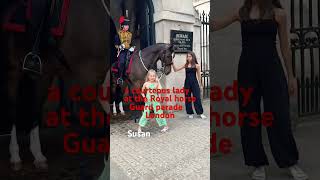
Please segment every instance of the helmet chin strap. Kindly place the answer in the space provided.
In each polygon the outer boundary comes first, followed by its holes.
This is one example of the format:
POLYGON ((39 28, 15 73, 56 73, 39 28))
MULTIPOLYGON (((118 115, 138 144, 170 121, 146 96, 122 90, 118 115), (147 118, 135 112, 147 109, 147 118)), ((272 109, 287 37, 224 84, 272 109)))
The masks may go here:
POLYGON ((129 28, 126 30, 124 28, 125 25, 122 25, 121 28, 123 31, 127 31, 129 30, 129 28))

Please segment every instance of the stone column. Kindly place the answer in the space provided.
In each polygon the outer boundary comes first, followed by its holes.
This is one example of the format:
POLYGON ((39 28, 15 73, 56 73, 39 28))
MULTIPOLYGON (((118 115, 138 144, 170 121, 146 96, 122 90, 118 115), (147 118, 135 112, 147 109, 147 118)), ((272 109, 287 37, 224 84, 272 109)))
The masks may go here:
MULTIPOLYGON (((194 9, 192 0, 174 0, 176 1, 168 0, 153 0, 155 12, 154 17, 155 29, 156 39, 156 43, 170 43, 170 30, 175 30, 188 31, 193 32, 193 50, 198 58, 200 55, 200 23, 198 19, 198 16, 194 9)), ((171 74, 162 78, 162 81, 164 88, 169 88, 176 87, 183 88, 185 77, 185 71, 183 70, 179 72, 171 72, 171 74)), ((176 54, 174 61, 175 65, 178 67, 186 63, 186 53, 182 53, 180 54, 176 54)), ((178 104, 185 104, 183 102, 178 104)), ((173 105, 176 102, 172 102, 173 105)))

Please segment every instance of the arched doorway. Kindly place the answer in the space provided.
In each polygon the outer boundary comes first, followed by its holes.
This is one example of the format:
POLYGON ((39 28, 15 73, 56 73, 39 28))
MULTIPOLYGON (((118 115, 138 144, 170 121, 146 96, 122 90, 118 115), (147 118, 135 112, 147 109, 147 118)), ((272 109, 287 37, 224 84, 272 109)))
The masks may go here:
POLYGON ((154 9, 152 0, 143 0, 146 2, 144 3, 138 4, 139 7, 137 7, 137 14, 139 18, 139 27, 140 37, 140 42, 141 48, 144 48, 151 45, 155 43, 155 33, 153 16, 154 12, 154 9))

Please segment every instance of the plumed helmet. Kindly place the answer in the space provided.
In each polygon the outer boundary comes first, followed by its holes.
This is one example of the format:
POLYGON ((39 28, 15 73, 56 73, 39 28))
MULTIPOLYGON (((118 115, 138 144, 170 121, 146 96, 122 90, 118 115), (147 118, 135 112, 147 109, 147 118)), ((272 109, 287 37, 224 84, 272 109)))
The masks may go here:
POLYGON ((123 16, 121 16, 119 20, 119 22, 121 26, 125 25, 129 25, 130 20, 127 19, 123 16))

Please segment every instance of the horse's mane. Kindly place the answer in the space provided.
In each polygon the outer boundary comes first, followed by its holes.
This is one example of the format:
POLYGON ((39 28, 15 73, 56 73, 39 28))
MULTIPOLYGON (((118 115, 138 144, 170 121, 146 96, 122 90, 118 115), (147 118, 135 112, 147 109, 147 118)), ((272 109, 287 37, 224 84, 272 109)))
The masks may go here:
POLYGON ((151 52, 158 51, 162 50, 167 48, 169 44, 165 43, 156 43, 156 44, 149 46, 143 49, 144 50, 149 50, 149 48, 151 52))

